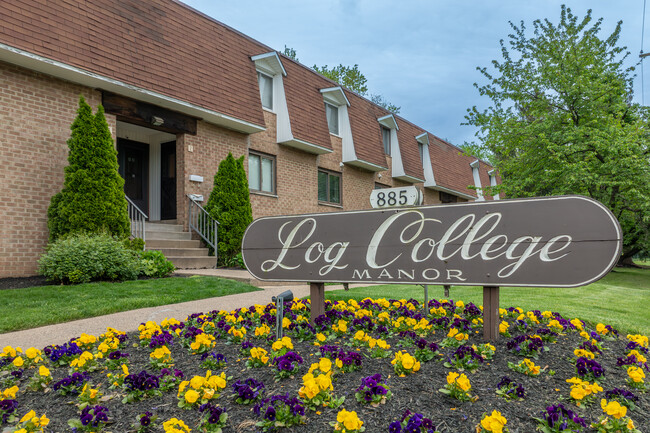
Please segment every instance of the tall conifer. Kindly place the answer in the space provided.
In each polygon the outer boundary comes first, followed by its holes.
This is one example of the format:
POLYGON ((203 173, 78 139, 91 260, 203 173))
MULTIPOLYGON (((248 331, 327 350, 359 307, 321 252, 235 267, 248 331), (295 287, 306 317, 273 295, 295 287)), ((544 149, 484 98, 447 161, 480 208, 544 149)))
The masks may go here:
POLYGON ((67 142, 69 147, 68 161, 69 165, 64 169, 65 175, 64 185, 62 191, 53 196, 48 211, 48 225, 51 241, 69 233, 82 232, 94 233, 105 232, 123 238, 128 236, 130 227, 124 190, 124 181, 118 172, 117 152, 101 104, 93 117, 91 108, 81 96, 77 116, 71 126, 71 136, 67 142))
POLYGON ((220 265, 231 263, 233 258, 241 251, 241 243, 245 230, 252 221, 252 212, 247 179, 243 164, 244 155, 236 160, 231 153, 220 163, 218 170, 214 177, 214 186, 206 206, 206 211, 219 222, 218 235, 217 258, 220 265))

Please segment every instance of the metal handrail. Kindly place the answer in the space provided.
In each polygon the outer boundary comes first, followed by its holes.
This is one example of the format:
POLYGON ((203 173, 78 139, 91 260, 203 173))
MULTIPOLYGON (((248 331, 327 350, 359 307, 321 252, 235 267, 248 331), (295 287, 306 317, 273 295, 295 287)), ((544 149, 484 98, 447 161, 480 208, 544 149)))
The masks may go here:
POLYGON ((127 210, 131 224, 131 236, 134 238, 140 238, 144 241, 146 241, 145 236, 145 222, 149 217, 127 196, 125 196, 127 203, 127 210))
POLYGON ((215 256, 217 256, 217 235, 219 222, 212 218, 209 214, 191 195, 187 195, 189 202, 189 219, 188 217, 190 231, 194 231, 210 246, 214 249, 215 256))

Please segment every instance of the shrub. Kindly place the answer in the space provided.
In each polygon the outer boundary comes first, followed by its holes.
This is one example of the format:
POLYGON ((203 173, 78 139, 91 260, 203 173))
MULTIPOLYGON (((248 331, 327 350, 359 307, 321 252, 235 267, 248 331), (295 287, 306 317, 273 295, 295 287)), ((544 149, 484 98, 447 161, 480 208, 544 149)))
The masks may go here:
POLYGON ((243 164, 243 156, 237 159, 230 153, 220 164, 217 172, 214 177, 214 186, 205 208, 212 218, 219 222, 217 251, 218 265, 232 263, 233 258, 241 252, 241 243, 245 230, 252 221, 252 212, 247 179, 243 164))
POLYGON ((48 246, 46 252, 39 261, 39 272, 50 281, 65 284, 71 284, 84 283, 97 280, 104 280, 119 281, 136 279, 141 270, 139 257, 137 253, 125 247, 123 243, 117 240, 108 234, 76 234, 61 238, 48 246))
POLYGON ((145 244, 144 240, 140 238, 134 238, 132 239, 128 238, 130 239, 125 239, 123 242, 126 248, 137 252, 140 253, 144 250, 145 244))
POLYGON ((71 126, 71 135, 67 142, 69 149, 68 159, 69 165, 64 169, 65 176, 63 189, 52 197, 48 213, 48 225, 51 242, 66 234, 82 232, 93 233, 106 232, 119 238, 128 237, 130 225, 124 191, 124 181, 118 172, 117 152, 101 104, 98 108, 96 115, 92 115, 92 109, 81 96, 76 118, 71 126))
POLYGON ((149 250, 141 252, 141 260, 140 258, 142 273, 148 277, 161 278, 166 277, 172 274, 175 270, 174 264, 166 258, 162 252, 154 250, 149 250))
POLYGON ((235 255, 224 261, 225 266, 230 267, 237 267, 242 269, 246 269, 246 268, 241 252, 239 252, 239 253, 235 255))

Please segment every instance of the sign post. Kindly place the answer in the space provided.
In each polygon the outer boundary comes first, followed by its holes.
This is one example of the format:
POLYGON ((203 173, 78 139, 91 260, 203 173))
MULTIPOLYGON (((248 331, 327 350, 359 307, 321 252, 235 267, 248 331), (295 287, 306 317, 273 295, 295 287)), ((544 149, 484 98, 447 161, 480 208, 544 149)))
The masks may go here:
POLYGON ((619 259, 622 246, 622 232, 617 220, 605 206, 595 200, 581 196, 554 197, 476 202, 417 207, 257 218, 248 228, 242 242, 242 255, 247 268, 254 277, 261 280, 310 282, 312 320, 324 312, 324 282, 353 282, 358 283, 484 286, 484 327, 486 340, 495 341, 498 337, 498 287, 509 286, 536 287, 576 287, 592 283, 607 274, 619 259))
POLYGON ((311 308, 310 322, 312 326, 315 326, 315 318, 325 313, 324 283, 319 283, 310 283, 310 302, 311 308))
POLYGON ((483 331, 484 341, 489 342, 496 342, 499 337, 499 286, 483 286, 483 331))

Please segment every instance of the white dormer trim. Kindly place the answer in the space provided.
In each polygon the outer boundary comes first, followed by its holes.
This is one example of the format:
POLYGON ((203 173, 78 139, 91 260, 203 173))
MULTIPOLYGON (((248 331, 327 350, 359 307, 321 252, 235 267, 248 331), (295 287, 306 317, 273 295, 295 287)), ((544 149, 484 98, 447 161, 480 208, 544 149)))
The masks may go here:
POLYGON ((406 174, 404 169, 398 138, 397 132, 399 129, 395 118, 393 114, 387 115, 377 119, 380 125, 390 130, 390 154, 392 162, 391 172, 393 179, 396 179, 411 183, 417 183, 424 182, 424 180, 406 174))
MULTIPOLYGON (((496 169, 493 169, 487 172, 490 179, 490 186, 495 187, 497 186, 496 177, 496 169)), ((494 194, 493 196, 493 200, 499 200, 500 198, 499 194, 494 194)))
POLYGON ((479 173, 480 161, 477 159, 469 164, 472 170, 473 177, 477 195, 477 201, 484 201, 485 199, 482 191, 482 187, 479 173))
POLYGON ((329 103, 338 107, 339 106, 345 105, 349 107, 350 103, 341 87, 335 87, 331 88, 321 89, 320 91, 324 98, 325 102, 329 103))
POLYGON ((287 75, 286 71, 277 52, 273 51, 271 52, 262 54, 250 57, 255 64, 257 69, 262 72, 266 73, 272 76, 280 73, 283 77, 287 75))
POLYGON ((428 133, 425 132, 415 137, 417 142, 424 147, 423 152, 423 156, 422 160, 424 176, 425 178, 423 187, 432 187, 436 186, 429 150, 429 138, 428 133))
MULTIPOLYGON (((378 122, 383 126, 389 129, 397 131, 399 128, 397 124, 396 120, 393 114, 389 114, 389 115, 384 116, 377 119, 378 122)), ((391 139, 392 141, 392 136, 391 139)), ((392 152, 392 147, 391 150, 392 152)))
POLYGON ((283 77, 287 75, 280 58, 277 52, 273 51, 268 53, 252 56, 251 59, 254 63, 257 71, 272 77, 273 81, 273 110, 264 109, 276 113, 276 139, 278 143, 302 150, 309 153, 316 154, 332 153, 330 149, 295 138, 292 132, 285 91, 284 90, 283 77))

